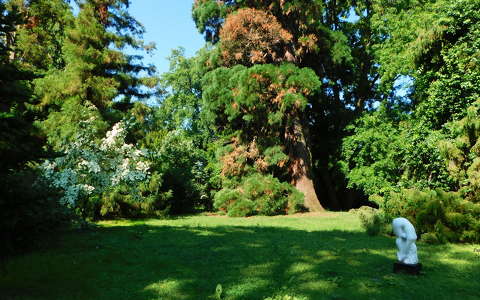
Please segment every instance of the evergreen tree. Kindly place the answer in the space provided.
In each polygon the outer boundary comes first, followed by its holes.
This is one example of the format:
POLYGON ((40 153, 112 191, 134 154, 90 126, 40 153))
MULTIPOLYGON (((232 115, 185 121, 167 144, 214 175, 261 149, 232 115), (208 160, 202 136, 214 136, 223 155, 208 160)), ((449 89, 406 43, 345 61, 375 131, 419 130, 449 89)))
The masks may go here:
POLYGON ((477 203, 480 203, 480 99, 475 102, 467 109, 466 116, 460 120, 449 123, 447 125, 449 135, 453 137, 452 139, 444 139, 439 143, 442 154, 446 159, 448 170, 455 182, 456 187, 467 200, 477 203))
POLYGON ((20 0, 9 0, 9 5, 17 5, 25 22, 18 27, 15 36, 15 57, 23 66, 38 74, 38 76, 43 76, 47 72, 56 69, 60 69, 64 67, 64 61, 62 49, 66 33, 66 28, 71 26, 73 22, 73 14, 67 0, 32 0, 28 1, 20 0))
POLYGON ((7 10, 5 4, 0 1, 0 106, 0 154, 2 158, 0 161, 0 173, 4 176, 12 171, 21 169, 27 161, 32 160, 38 155, 36 144, 38 144, 38 138, 35 138, 34 130, 32 124, 33 120, 27 109, 28 104, 31 99, 31 92, 29 81, 33 79, 33 74, 28 71, 21 70, 17 62, 14 58, 14 53, 13 45, 16 28, 23 23, 23 19, 17 9, 7 10))
POLYGON ((75 138, 76 126, 78 120, 90 118, 76 113, 83 111, 82 106, 94 106, 103 117, 97 119, 97 127, 100 132, 106 129, 106 124, 121 118, 121 112, 129 108, 132 101, 138 99, 145 99, 153 95, 152 89, 158 81, 153 77, 140 77, 138 73, 145 72, 149 75, 153 74, 154 70, 153 66, 145 66, 140 62, 141 56, 135 55, 127 55, 123 51, 128 47, 138 50, 148 50, 152 46, 147 46, 139 39, 144 31, 143 27, 128 14, 129 1, 125 0, 111 1, 102 1, 78 1, 80 11, 72 27, 67 30, 67 34, 63 47, 65 67, 59 70, 54 71, 44 78, 37 80, 35 91, 39 98, 39 105, 50 111, 47 121, 42 122, 42 127, 48 136, 50 144, 58 149, 75 138))
POLYGON ((33 103, 31 83, 35 76, 31 69, 27 68, 17 54, 16 39, 19 28, 25 25, 27 21, 19 8, 11 3, 7 6, 4 1, 0 1, 0 158, 0 237, 2 244, 0 251, 0 264, 4 258, 20 248, 31 246, 40 233, 56 228, 66 218, 57 200, 56 190, 47 188, 32 166, 44 155, 42 148, 44 141, 33 125, 36 115, 28 109, 33 103))
POLYGON ((312 210, 318 210, 322 208, 316 198, 309 172, 311 160, 302 125, 301 115, 308 102, 306 97, 317 89, 320 84, 318 79, 312 71, 307 69, 300 69, 290 64, 285 64, 278 66, 266 64, 253 66, 249 68, 239 65, 232 68, 220 68, 207 74, 204 79, 204 91, 205 107, 216 121, 219 131, 227 140, 227 144, 231 144, 230 151, 226 151, 220 159, 223 176, 234 178, 249 175, 252 171, 266 174, 272 172, 283 179, 291 181, 306 197, 305 205, 312 210))
MULTIPOLYGON (((298 164, 304 167, 301 177, 311 182, 302 188, 305 195, 317 204, 319 194, 323 204, 336 209, 352 207, 355 201, 345 201, 346 194, 342 192, 345 184, 337 162, 340 156, 340 141, 345 134, 343 130, 347 124, 379 98, 384 96, 378 90, 378 64, 375 64, 372 48, 375 44, 380 42, 380 37, 372 30, 371 19, 374 13, 374 7, 371 1, 281 1, 268 0, 262 1, 225 1, 197 0, 193 7, 193 16, 199 30, 206 35, 206 39, 218 43, 218 54, 210 61, 225 66, 239 64, 250 66, 257 64, 290 62, 297 66, 310 68, 320 80, 321 88, 314 93, 308 96, 308 104, 299 115, 299 127, 306 145, 304 155, 289 153, 292 158, 297 157, 298 164)), ((291 179, 299 175, 291 173, 291 179)))

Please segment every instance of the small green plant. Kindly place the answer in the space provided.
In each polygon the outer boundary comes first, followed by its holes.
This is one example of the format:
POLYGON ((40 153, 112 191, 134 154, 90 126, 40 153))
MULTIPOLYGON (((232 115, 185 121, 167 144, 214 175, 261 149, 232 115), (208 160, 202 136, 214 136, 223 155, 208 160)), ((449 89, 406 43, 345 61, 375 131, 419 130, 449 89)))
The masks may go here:
POLYGON ((361 222, 362 227, 366 232, 370 236, 376 236, 381 233, 386 231, 386 227, 387 225, 383 216, 378 210, 371 207, 363 206, 355 211, 358 213, 359 218, 361 222))
POLYGON ((220 300, 222 299, 223 289, 221 284, 217 284, 215 291, 215 299, 220 300))
POLYGON ((307 300, 307 298, 305 297, 294 296, 288 295, 277 295, 277 296, 265 298, 264 300, 307 300))

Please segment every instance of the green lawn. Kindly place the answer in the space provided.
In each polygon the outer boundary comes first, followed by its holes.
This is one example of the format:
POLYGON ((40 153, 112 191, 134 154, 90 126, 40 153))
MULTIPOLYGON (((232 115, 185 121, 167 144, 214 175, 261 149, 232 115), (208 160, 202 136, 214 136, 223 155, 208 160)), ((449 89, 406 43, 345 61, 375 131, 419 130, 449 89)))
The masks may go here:
POLYGON ((283 294, 312 299, 480 299, 480 260, 479 245, 428 245, 418 241, 419 257, 424 266, 424 274, 417 276, 392 274, 392 265, 395 259, 395 243, 392 237, 369 237, 361 229, 357 216, 347 213, 331 213, 321 216, 232 218, 209 216, 196 216, 162 220, 100 222, 98 229, 63 233, 44 249, 12 259, 0 275, 0 299, 49 299, 115 300, 130 299, 140 300, 155 299, 214 299, 216 284, 222 284, 224 299, 258 299, 283 294))

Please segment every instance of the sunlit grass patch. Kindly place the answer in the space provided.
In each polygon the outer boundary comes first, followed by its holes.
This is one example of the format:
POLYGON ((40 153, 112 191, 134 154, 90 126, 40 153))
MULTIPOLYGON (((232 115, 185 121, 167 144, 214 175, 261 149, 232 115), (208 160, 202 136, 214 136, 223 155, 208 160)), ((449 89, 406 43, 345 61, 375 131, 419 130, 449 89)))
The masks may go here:
POLYGON ((214 216, 193 216, 164 220, 157 219, 134 221, 124 220, 99 222, 98 227, 85 231, 63 232, 52 246, 29 254, 16 257, 7 264, 6 271, 0 277, 0 299, 38 300, 75 299, 95 300, 132 299, 138 300, 167 299, 214 299, 216 287, 221 284, 223 299, 262 299, 275 295, 293 295, 307 299, 420 299, 478 299, 480 295, 480 255, 473 250, 480 246, 470 245, 429 245, 418 241, 419 257, 424 266, 424 273, 418 277, 392 273, 392 265, 396 256, 394 237, 383 236, 371 237, 364 233, 356 216, 346 213, 330 213, 327 215, 307 216, 229 218, 214 216))

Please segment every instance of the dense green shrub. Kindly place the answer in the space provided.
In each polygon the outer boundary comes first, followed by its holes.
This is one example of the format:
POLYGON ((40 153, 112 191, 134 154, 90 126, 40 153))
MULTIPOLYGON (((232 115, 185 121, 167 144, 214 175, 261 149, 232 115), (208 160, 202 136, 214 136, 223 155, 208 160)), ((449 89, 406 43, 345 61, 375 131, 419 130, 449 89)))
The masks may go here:
POLYGON ((353 213, 358 214, 361 224, 362 228, 365 229, 366 233, 371 236, 375 236, 381 233, 387 233, 390 224, 385 222, 385 218, 382 212, 377 209, 371 207, 365 206, 359 207, 361 208, 351 210, 353 213))
POLYGON ((447 133, 451 138, 442 140, 439 144, 442 156, 447 160, 446 164, 451 177, 454 181, 458 189, 465 198, 476 203, 480 201, 480 99, 479 99, 466 109, 464 118, 446 124, 447 133))
POLYGON ((104 218, 109 219, 126 217, 131 218, 158 217, 163 217, 169 214, 171 206, 169 202, 172 197, 172 191, 161 192, 162 184, 162 178, 160 174, 155 173, 146 181, 141 183, 138 187, 138 194, 134 194, 130 193, 130 188, 126 186, 119 186, 103 194, 98 204, 97 210, 95 214, 98 218, 104 218))
POLYGON ((58 202, 59 196, 59 191, 51 188, 33 171, 29 170, 12 173, 7 175, 3 174, 0 178, 0 235, 1 241, 0 256, 11 253, 16 250, 30 247, 42 234, 59 228, 60 225, 65 224, 70 220, 71 216, 67 209, 58 202))
POLYGON ((270 175, 254 174, 244 178, 242 182, 238 187, 232 188, 225 188, 216 193, 214 200, 214 207, 219 210, 225 212, 230 216, 238 217, 252 215, 273 215, 278 214, 293 213, 301 209, 303 201, 303 195, 290 184, 282 182, 270 175))
POLYGON ((340 164, 345 175, 349 182, 349 186, 360 189, 369 196, 377 194, 384 195, 399 188, 437 189, 435 188, 448 189, 454 186, 448 172, 445 159, 440 153, 439 144, 445 137, 440 131, 428 131, 423 125, 416 123, 409 114, 397 110, 398 108, 381 105, 376 112, 367 113, 346 129, 352 130, 353 135, 344 138, 342 146, 342 158, 340 164))
MULTIPOLYGON (((200 208, 203 209, 209 206, 208 187, 209 176, 205 151, 196 146, 193 138, 185 132, 181 130, 171 131, 159 130, 148 133, 143 142, 143 147, 147 150, 152 172, 156 173, 158 178, 150 181, 149 186, 144 185, 139 189, 143 189, 142 196, 155 197, 155 194, 170 193, 169 197, 161 196, 165 202, 163 207, 168 208, 171 214, 188 213, 200 208)), ((158 203, 159 200, 150 200, 158 203)))
POLYGON ((393 192, 383 198, 383 202, 380 203, 386 218, 388 222, 397 217, 404 217, 410 220, 425 241, 442 243, 447 242, 480 242, 480 203, 475 203, 464 199, 459 192, 447 192, 440 190, 427 190, 405 189, 398 192, 393 192))
POLYGON ((455 1, 439 0, 434 2, 408 1, 401 4, 382 2, 381 12, 372 18, 372 24, 388 36, 375 53, 379 60, 383 84, 401 74, 411 76, 411 87, 404 98, 398 94, 391 99, 387 98, 376 110, 366 112, 347 128, 352 134, 343 140, 341 165, 350 186, 362 189, 372 200, 381 199, 380 204, 388 218, 404 216, 415 224, 425 240, 437 242, 458 241, 478 241, 478 215, 475 211, 480 199, 480 70, 477 54, 480 47, 480 0, 461 0, 455 1))

